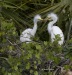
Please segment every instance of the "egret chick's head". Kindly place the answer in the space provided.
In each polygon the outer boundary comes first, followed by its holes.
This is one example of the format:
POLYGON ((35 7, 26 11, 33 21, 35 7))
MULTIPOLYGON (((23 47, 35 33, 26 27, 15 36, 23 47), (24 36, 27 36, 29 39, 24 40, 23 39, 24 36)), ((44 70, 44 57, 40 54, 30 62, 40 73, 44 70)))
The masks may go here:
POLYGON ((34 22, 37 22, 43 20, 39 14, 37 14, 34 18, 34 22))
POLYGON ((58 19, 58 17, 55 13, 51 13, 47 15, 47 20, 52 21, 57 21, 58 19))

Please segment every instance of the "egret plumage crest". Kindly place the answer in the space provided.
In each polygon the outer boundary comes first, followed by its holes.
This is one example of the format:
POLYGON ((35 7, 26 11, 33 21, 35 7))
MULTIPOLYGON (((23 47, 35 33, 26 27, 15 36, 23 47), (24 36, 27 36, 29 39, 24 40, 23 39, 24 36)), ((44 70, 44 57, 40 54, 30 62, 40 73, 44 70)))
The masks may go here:
POLYGON ((34 15, 36 16, 33 18, 38 19, 40 18, 41 20, 41 15, 37 14, 38 15, 34 15))
POLYGON ((51 13, 46 16, 49 18, 51 18, 51 20, 56 20, 57 21, 58 20, 58 16, 56 14, 52 13, 51 13))
POLYGON ((37 22, 41 20, 41 15, 37 14, 36 16, 35 14, 34 21, 35 22, 37 22))

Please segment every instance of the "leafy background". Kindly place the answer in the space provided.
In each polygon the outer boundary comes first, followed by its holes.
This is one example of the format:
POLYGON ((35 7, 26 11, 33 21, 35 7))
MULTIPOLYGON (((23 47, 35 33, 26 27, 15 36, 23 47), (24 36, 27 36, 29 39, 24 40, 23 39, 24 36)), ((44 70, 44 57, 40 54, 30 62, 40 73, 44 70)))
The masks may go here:
POLYGON ((63 75, 64 73, 68 75, 72 68, 71 65, 72 67, 72 1, 70 0, 27 0, 0 0, 0 75, 61 75, 61 74, 63 75), (33 26, 33 17, 37 14, 39 14, 43 17, 41 18, 45 18, 48 13, 51 13, 49 12, 53 12, 57 14, 59 18, 58 22, 55 24, 58 26, 62 29, 63 32, 65 37, 65 41, 63 46, 58 46, 57 42, 56 40, 53 44, 49 42, 49 36, 47 30, 47 23, 49 22, 39 22, 38 25, 38 29, 36 35, 33 40, 34 40, 34 42, 29 44, 22 43, 19 41, 19 37, 22 31, 27 28, 32 28, 33 26))

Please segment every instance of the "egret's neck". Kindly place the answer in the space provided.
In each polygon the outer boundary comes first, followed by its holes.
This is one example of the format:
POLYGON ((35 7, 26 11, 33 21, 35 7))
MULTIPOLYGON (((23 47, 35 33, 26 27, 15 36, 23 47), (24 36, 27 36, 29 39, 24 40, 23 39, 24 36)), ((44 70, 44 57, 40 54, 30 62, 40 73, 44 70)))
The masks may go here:
POLYGON ((58 20, 55 20, 50 22, 49 23, 47 28, 50 35, 51 31, 51 30, 53 26, 56 22, 58 20))
POLYGON ((34 22, 34 26, 32 32, 33 37, 34 36, 37 30, 37 22, 34 22))

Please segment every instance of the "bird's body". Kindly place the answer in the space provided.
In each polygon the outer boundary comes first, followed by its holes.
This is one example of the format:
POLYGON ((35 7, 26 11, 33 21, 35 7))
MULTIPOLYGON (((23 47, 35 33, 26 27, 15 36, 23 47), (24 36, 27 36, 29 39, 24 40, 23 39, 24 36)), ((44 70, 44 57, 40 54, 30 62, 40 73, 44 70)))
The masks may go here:
POLYGON ((20 41, 23 42, 24 42, 28 43, 32 41, 31 38, 32 37, 34 37, 37 30, 37 22, 40 20, 42 20, 40 15, 36 15, 34 18, 34 26, 31 30, 31 28, 29 28, 23 31, 20 37, 20 41))
POLYGON ((23 42, 28 42, 26 41, 30 42, 31 40, 32 33, 31 35, 31 33, 32 29, 29 28, 24 31, 22 33, 20 37, 20 41, 23 42))
POLYGON ((47 29, 51 37, 51 42, 54 42, 54 40, 56 37, 54 36, 59 35, 60 39, 58 42, 59 45, 62 45, 64 41, 64 36, 62 30, 57 26, 52 26, 57 22, 58 18, 57 15, 53 13, 52 13, 48 15, 48 18, 52 21, 48 23, 48 25, 47 29))
POLYGON ((51 41, 53 42, 55 38, 55 35, 59 35, 59 36, 61 40, 57 42, 59 43, 57 44, 61 44, 59 45, 63 44, 64 38, 64 36, 61 30, 58 26, 53 26, 51 32, 52 30, 51 34, 51 38, 52 40, 51 41))

